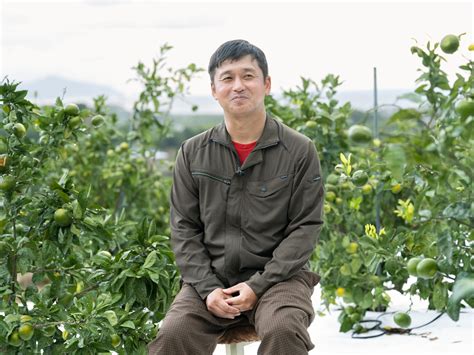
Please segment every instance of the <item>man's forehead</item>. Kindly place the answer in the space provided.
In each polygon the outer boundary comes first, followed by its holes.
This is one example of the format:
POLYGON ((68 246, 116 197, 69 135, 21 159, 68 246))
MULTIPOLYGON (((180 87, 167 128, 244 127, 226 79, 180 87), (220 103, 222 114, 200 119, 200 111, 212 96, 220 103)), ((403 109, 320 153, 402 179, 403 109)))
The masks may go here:
POLYGON ((221 63, 221 64, 216 70, 218 74, 230 71, 239 70, 244 70, 255 71, 259 69, 257 61, 249 55, 243 57, 236 60, 234 59, 228 59, 221 63))

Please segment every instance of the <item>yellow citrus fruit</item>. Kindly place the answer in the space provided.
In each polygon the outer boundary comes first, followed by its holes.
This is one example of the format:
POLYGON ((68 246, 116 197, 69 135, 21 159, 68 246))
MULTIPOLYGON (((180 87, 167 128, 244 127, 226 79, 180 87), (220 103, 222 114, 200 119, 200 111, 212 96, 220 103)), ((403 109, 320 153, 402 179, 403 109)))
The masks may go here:
POLYGON ((72 218, 68 210, 61 208, 60 208, 55 211, 54 216, 54 220, 58 225, 62 227, 66 227, 72 224, 72 218))
POLYGON ((406 313, 402 312, 398 312, 394 314, 393 319, 395 323, 399 326, 403 328, 408 328, 411 324, 411 317, 406 313))
POLYGON ((69 332, 66 330, 65 329, 62 333, 62 338, 63 340, 67 340, 68 336, 69 336, 69 332))
POLYGON ((317 123, 313 120, 307 120, 305 124, 307 128, 311 128, 309 129, 315 128, 317 127, 317 123))
POLYGON ((391 188, 391 192, 394 194, 398 194, 400 192, 402 188, 401 184, 398 183, 394 185, 391 188))
POLYGON ((29 340, 33 337, 34 331, 34 329, 32 325, 28 323, 24 323, 26 324, 21 325, 18 331, 20 337, 24 340, 29 340))
POLYGON ((452 54, 452 53, 456 52, 459 46, 459 38, 454 35, 451 34, 444 36, 440 43, 441 50, 445 53, 448 54, 452 54))
POLYGON ((82 291, 84 287, 84 285, 83 281, 78 281, 76 284, 76 291, 74 292, 78 293, 82 292, 82 291))
POLYGON ((129 148, 129 144, 126 142, 122 142, 119 146, 119 150, 122 151, 127 151, 129 148))
POLYGON ((353 254, 357 252, 358 248, 358 243, 354 242, 351 242, 346 249, 347 252, 351 254, 353 254))
POLYGON ((336 290, 336 295, 339 297, 343 297, 345 293, 345 288, 341 287, 338 287, 336 290))
POLYGON ((430 258, 425 258, 419 262, 416 268, 417 276, 423 279, 429 279, 433 278, 436 274, 438 270, 437 262, 434 259, 430 258))
POLYGON ((372 191, 373 190, 371 185, 369 184, 364 184, 361 189, 362 189, 362 193, 366 195, 370 194, 372 191))
POLYGON ((343 203, 343 199, 339 197, 337 197, 335 201, 335 202, 337 205, 341 205, 343 203))

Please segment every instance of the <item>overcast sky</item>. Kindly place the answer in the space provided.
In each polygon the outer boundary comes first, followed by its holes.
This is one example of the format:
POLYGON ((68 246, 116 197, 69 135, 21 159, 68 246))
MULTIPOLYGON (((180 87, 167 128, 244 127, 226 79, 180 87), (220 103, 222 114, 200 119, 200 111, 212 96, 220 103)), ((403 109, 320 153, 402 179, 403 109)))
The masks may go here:
MULTIPOLYGON (((1 74, 20 81, 27 81, 53 75, 107 85, 127 94, 135 89, 125 82, 134 75, 130 68, 140 60, 148 63, 158 52, 159 46, 167 42, 175 47, 169 55, 169 63, 176 67, 194 63, 205 68, 212 53, 220 44, 229 39, 244 38, 260 47, 266 54, 275 92, 298 84, 300 75, 319 81, 327 73, 339 74, 344 81, 343 90, 372 89, 372 67, 378 67, 379 85, 381 89, 413 88, 419 62, 409 51, 415 39, 424 44, 428 41, 438 41, 446 34, 468 33, 463 38, 461 51, 451 56, 446 70, 450 72, 474 52, 467 52, 467 46, 473 42, 473 6, 471 2, 432 2, 425 1, 414 3, 410 1, 386 2, 332 1, 280 2, 268 1, 256 3, 247 1, 189 2, 80 0, 42 1, 0 0, 1 35, 1 74)), ((192 83, 192 94, 209 95, 209 80, 206 73, 192 83)))

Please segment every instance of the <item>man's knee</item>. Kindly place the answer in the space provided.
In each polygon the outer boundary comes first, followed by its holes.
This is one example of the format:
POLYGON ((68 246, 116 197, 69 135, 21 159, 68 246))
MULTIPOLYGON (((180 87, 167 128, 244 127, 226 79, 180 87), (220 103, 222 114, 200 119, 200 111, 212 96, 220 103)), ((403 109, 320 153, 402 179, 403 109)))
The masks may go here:
POLYGON ((304 310, 289 307, 285 310, 283 310, 259 322, 256 326, 257 331, 261 337, 268 335, 275 336, 283 336, 283 337, 306 330, 310 324, 310 316, 304 310))

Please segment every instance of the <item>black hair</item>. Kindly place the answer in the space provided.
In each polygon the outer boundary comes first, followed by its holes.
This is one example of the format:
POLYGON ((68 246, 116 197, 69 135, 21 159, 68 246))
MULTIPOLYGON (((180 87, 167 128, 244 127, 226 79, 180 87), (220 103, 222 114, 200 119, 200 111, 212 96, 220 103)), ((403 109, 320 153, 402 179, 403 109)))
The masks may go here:
POLYGON ((224 43, 214 52, 210 59, 208 70, 210 77, 212 83, 213 81, 216 69, 226 60, 232 60, 230 61, 238 60, 244 56, 249 55, 256 60, 263 73, 263 78, 266 79, 268 75, 268 66, 264 52, 254 45, 245 40, 232 40, 224 43))

